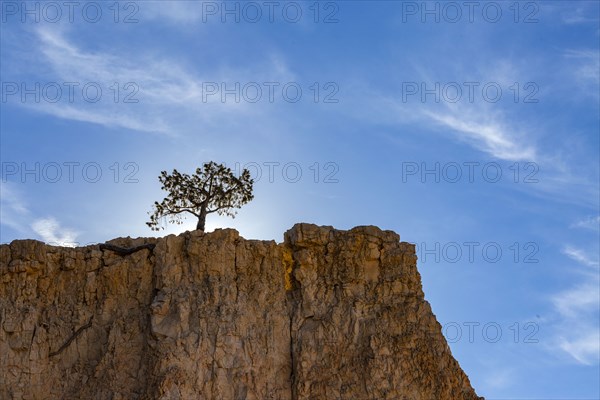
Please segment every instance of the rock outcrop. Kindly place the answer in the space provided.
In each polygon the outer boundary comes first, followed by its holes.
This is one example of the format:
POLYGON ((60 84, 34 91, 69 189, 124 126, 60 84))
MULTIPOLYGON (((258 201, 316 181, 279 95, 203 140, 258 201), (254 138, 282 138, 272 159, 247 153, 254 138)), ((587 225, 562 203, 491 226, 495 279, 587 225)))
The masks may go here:
POLYGON ((52 247, 38 241, 21 240, 0 246, 0 399, 170 399, 267 400, 318 399, 473 400, 478 398, 442 336, 440 326, 424 298, 413 245, 399 241, 399 235, 373 227, 357 227, 348 231, 299 223, 286 233, 284 243, 241 239, 235 230, 225 229, 206 234, 196 231, 160 238, 114 239, 108 245, 73 248, 52 247), (123 248, 137 248, 128 254, 123 248))

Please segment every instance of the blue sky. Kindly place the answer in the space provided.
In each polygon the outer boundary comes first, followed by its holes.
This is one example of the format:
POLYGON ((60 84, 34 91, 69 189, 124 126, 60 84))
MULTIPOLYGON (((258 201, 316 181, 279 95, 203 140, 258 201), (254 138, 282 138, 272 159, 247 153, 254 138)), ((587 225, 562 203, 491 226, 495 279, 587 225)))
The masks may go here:
MULTIPOLYGON (((61 2, 2 2, 1 34, 1 243, 25 237, 64 244, 101 242, 119 236, 155 236, 145 225, 153 201, 163 197, 157 177, 161 170, 191 171, 210 160, 249 168, 255 178, 255 200, 240 210, 236 219, 210 216, 206 228, 234 227, 246 238, 282 241, 284 231, 301 221, 347 229, 357 225, 375 225, 398 232, 403 240, 417 244, 424 290, 455 355, 479 394, 489 399, 595 399, 600 397, 599 191, 600 11, 597 1, 463 2, 340 1, 336 2, 236 2, 162 1, 80 2, 70 7, 61 2)), ((195 228, 195 221, 189 220, 183 225, 170 226, 158 236, 195 228)))

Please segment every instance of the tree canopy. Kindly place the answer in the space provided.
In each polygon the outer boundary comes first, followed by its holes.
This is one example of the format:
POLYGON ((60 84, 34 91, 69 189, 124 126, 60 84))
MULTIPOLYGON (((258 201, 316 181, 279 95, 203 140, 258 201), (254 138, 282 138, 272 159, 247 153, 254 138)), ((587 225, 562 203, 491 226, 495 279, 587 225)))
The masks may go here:
POLYGON ((154 202, 153 211, 150 215, 150 222, 145 223, 152 229, 157 231, 161 229, 160 222, 164 217, 171 223, 181 224, 183 214, 190 214, 198 218, 196 229, 204 231, 206 216, 216 212, 220 215, 227 215, 234 218, 237 212, 233 209, 239 208, 253 199, 253 181, 248 170, 244 169, 239 177, 235 176, 231 170, 225 166, 211 161, 204 164, 202 168, 197 168, 194 174, 190 175, 175 170, 170 174, 163 170, 158 178, 162 185, 162 189, 169 193, 161 202, 154 202))

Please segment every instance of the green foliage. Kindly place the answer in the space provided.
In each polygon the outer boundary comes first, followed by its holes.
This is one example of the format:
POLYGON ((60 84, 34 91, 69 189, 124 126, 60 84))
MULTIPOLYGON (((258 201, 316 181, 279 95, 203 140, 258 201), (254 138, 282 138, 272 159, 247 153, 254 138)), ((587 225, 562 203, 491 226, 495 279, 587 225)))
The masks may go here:
POLYGON ((211 161, 203 165, 203 169, 198 167, 193 175, 178 172, 175 168, 171 174, 163 170, 158 178, 162 185, 162 189, 169 193, 161 202, 154 202, 153 211, 150 215, 150 222, 145 223, 153 230, 158 231, 160 227, 160 220, 165 217, 172 223, 181 224, 182 214, 187 213, 198 217, 197 229, 204 230, 205 215, 216 212, 220 214, 235 217, 235 208, 239 208, 253 199, 253 181, 248 170, 244 169, 239 177, 234 176, 231 169, 211 161))

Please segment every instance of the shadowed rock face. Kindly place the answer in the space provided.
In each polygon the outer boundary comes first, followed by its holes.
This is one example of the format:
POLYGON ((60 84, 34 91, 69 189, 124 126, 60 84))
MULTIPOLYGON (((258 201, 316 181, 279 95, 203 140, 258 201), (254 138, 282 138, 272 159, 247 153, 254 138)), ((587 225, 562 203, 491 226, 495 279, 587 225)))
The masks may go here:
POLYGON ((399 241, 398 234, 368 226, 345 231, 299 223, 286 233, 284 243, 241 239, 235 230, 225 229, 206 234, 196 231, 162 238, 114 239, 108 247, 59 248, 28 239, 0 246, 0 399, 173 399, 266 400, 318 399, 470 400, 478 398, 442 336, 440 326, 424 298, 413 245, 399 241), (150 244, 124 256, 114 248, 129 248, 150 244))

